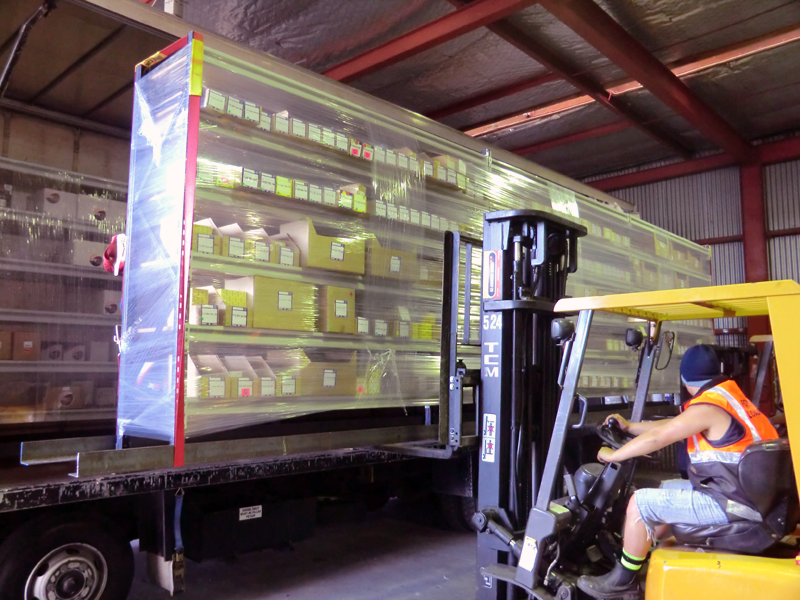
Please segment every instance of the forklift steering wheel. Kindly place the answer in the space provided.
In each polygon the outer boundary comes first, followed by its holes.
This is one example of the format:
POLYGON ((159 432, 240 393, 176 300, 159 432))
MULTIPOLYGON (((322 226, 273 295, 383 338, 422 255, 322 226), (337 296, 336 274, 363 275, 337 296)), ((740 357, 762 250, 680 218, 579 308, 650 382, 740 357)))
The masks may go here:
POLYGON ((612 449, 617 450, 627 443, 633 436, 623 430, 617 420, 613 418, 609 420, 608 424, 600 424, 597 428, 597 433, 601 440, 610 446, 612 449))

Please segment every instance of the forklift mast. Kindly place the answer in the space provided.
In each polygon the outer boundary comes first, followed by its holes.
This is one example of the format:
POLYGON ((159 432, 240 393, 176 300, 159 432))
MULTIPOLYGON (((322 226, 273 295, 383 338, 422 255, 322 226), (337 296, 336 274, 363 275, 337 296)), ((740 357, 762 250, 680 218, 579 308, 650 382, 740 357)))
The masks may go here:
MULTIPOLYGON (((477 507, 480 513, 490 515, 502 532, 478 534, 478 565, 503 564, 513 565, 518 549, 503 543, 501 533, 522 530, 534 501, 558 405, 559 351, 550 334, 554 304, 565 295, 567 276, 577 270, 577 238, 586 235, 585 228, 565 218, 534 210, 514 210, 487 213, 484 217, 481 319, 481 346, 482 426, 477 507)), ((481 573, 478 568, 477 599, 482 600, 512 598, 515 591, 503 582, 481 573)))

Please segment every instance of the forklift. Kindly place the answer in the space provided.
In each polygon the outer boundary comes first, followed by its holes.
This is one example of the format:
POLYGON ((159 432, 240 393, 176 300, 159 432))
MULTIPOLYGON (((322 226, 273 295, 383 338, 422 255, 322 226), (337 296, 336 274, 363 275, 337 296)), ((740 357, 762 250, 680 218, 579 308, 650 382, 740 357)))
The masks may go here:
MULTIPOLYGON (((506 600, 522 598, 570 600, 579 598, 577 578, 613 563, 636 460, 602 465, 590 462, 570 474, 563 461, 571 414, 577 409, 582 426, 589 403, 576 393, 594 313, 600 311, 650 323, 650 328, 626 330, 626 344, 641 353, 631 421, 641 421, 653 369, 663 351, 671 353, 674 335, 664 328, 671 321, 766 315, 771 318, 775 353, 783 390, 784 408, 794 446, 800 448, 800 426, 791 427, 800 417, 800 372, 790 367, 800 363, 796 314, 800 313, 800 283, 784 281, 579 298, 565 298, 566 275, 577 270, 577 239, 586 232, 572 221, 537 211, 507 211, 485 214, 484 225, 481 315, 480 425, 477 511, 472 521, 477 531, 477 599, 506 600)), ((673 537, 654 551, 649 563, 644 598, 652 600, 692 597, 708 599, 800 598, 800 547, 794 531, 800 519, 796 482, 800 481, 800 460, 793 461, 788 438, 752 444, 743 454, 739 482, 759 511, 761 520, 744 520, 716 526, 672 526, 673 537)), ((597 429, 602 441, 616 450, 630 439, 612 419, 597 429)))

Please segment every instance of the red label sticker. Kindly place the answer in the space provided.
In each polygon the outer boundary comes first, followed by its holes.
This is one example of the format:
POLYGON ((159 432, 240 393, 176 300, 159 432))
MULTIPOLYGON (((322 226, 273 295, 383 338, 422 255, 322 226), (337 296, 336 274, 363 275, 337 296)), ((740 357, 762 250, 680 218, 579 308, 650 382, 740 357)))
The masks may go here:
POLYGON ((483 298, 490 299, 497 299, 501 298, 501 283, 502 275, 501 250, 491 250, 489 251, 484 251, 483 278, 483 298))

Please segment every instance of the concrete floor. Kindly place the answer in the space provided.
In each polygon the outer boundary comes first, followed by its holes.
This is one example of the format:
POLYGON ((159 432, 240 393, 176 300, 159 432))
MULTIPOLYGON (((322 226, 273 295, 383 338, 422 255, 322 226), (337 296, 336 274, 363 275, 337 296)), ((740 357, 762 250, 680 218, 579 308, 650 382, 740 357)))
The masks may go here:
MULTIPOLYGON (((265 551, 247 554, 230 561, 211 560, 200 564, 187 561, 187 591, 179 597, 183 600, 268 600, 290 598, 294 600, 401 600, 422 598, 428 600, 469 600, 475 596, 475 534, 446 531, 437 524, 434 506, 426 502, 408 504, 392 501, 381 511, 369 514, 363 522, 324 526, 318 529, 315 537, 295 544, 293 549, 265 551)), ((168 593, 148 582, 144 555, 136 552, 136 575, 129 600, 168 598, 168 593)))

